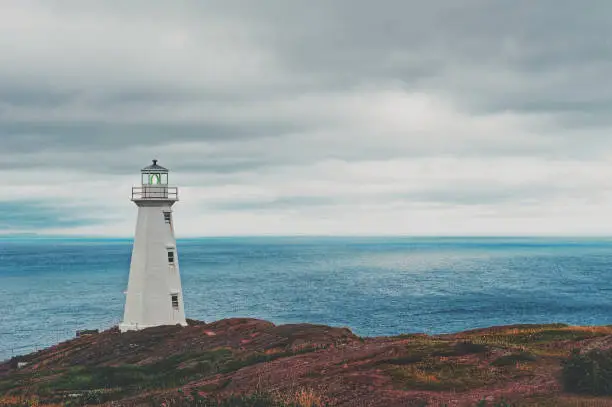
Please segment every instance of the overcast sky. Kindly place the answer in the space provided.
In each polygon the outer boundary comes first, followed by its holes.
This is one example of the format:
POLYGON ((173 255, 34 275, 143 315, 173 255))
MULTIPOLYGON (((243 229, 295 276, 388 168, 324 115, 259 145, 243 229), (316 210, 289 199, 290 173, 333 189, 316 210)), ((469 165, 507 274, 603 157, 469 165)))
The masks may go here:
POLYGON ((170 181, 180 187, 181 201, 174 207, 177 236, 265 235, 612 235, 612 3, 608 0, 428 0, 264 0, 122 1, 0 0, 0 233, 24 232, 132 236, 137 208, 129 200, 131 185, 139 183, 139 170, 155 158, 171 170, 170 181))

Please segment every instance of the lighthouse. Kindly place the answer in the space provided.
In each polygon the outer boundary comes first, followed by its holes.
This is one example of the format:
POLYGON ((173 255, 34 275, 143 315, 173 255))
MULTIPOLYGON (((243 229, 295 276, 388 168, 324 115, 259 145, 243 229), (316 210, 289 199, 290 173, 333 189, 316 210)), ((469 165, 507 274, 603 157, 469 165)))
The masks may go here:
POLYGON ((119 326, 121 332, 163 325, 187 325, 183 305, 182 292, 172 210, 173 205, 178 201, 178 188, 169 186, 168 181, 169 170, 157 164, 157 160, 153 160, 153 164, 141 169, 141 186, 133 187, 131 200, 138 206, 138 214, 132 254, 123 320, 119 326))

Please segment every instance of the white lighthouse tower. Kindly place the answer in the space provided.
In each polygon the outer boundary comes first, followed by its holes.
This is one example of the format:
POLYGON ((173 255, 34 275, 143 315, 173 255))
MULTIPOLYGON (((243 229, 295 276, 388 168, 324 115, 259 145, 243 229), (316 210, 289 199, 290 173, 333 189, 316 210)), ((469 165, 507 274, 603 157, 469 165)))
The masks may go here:
POLYGON ((174 233, 172 210, 173 204, 178 201, 178 188, 168 186, 168 170, 158 165, 157 160, 153 160, 153 164, 141 170, 142 185, 132 188, 132 200, 138 207, 138 213, 123 320, 119 327, 122 332, 163 325, 187 325, 184 311, 178 258, 174 233))

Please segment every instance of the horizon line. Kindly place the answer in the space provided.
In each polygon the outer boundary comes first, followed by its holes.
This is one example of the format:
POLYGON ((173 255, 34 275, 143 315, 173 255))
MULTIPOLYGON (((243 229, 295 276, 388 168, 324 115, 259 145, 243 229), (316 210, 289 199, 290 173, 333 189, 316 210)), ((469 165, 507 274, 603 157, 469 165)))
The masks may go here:
MULTIPOLYGON (((417 239, 428 238, 534 238, 568 238, 572 239, 581 238, 597 238, 601 239, 612 238, 612 234, 526 234, 522 235, 516 234, 479 234, 469 235, 449 234, 427 235, 373 234, 355 234, 351 235, 345 234, 336 234, 332 235, 318 234, 238 234, 234 235, 207 235, 177 237, 177 240, 202 239, 223 239, 246 238, 413 238, 417 239)), ((109 240, 133 240, 134 236, 100 235, 84 235, 62 234, 56 235, 48 234, 26 233, 8 233, 4 234, 0 233, 0 239, 86 239, 109 240)))

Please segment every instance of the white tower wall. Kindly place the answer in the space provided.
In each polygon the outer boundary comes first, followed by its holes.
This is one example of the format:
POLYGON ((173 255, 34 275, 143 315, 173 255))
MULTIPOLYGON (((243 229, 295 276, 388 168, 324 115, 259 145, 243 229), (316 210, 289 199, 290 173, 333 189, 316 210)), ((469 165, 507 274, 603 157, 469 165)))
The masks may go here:
MULTIPOLYGON (((129 278, 123 320, 119 327, 122 332, 163 325, 186 325, 179 268, 178 255, 174 233, 172 213, 172 206, 177 199, 167 199, 167 194, 161 198, 157 195, 151 199, 144 193, 139 198, 133 199, 138 207, 138 215, 132 253, 129 278), (169 224, 166 213, 170 213, 169 224)), ((152 188, 143 186, 142 191, 152 188)))

